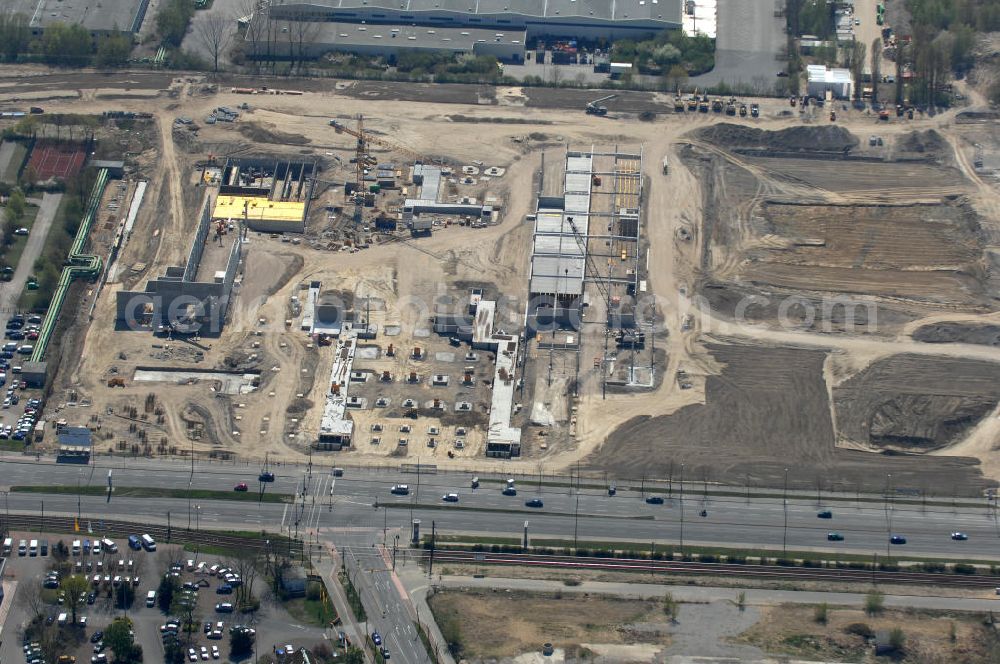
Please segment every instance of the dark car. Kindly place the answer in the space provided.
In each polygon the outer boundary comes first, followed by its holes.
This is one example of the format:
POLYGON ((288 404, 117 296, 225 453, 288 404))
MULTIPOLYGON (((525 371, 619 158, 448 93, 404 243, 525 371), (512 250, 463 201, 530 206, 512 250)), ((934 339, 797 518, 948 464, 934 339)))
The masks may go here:
POLYGON ((95 631, 90 638, 90 643, 96 643, 102 640, 104 635, 103 631, 95 631))
POLYGON ((382 638, 378 631, 374 631, 371 635, 371 639, 375 646, 382 646, 382 638))
POLYGON ((240 482, 234 486, 234 491, 239 492, 248 492, 248 485, 244 482, 240 482))
POLYGON ((906 537, 899 535, 891 535, 890 540, 891 544, 902 545, 907 543, 906 537))
POLYGON ((649 496, 645 499, 647 504, 656 505, 660 505, 664 504, 664 499, 660 496, 649 496))
POLYGON ((539 498, 531 498, 525 502, 525 506, 533 508, 539 508, 543 507, 543 501, 539 498))
POLYGON ((503 489, 502 494, 506 496, 517 496, 517 491, 515 487, 508 486, 503 489))
POLYGON ((232 594, 233 590, 233 586, 227 583, 228 584, 223 584, 217 588, 216 593, 225 595, 232 594))
POLYGON ((275 482, 275 476, 273 472, 268 471, 264 471, 259 475, 258 480, 261 482, 275 482))
POLYGON ((830 541, 844 541, 844 536, 837 532, 829 532, 826 538, 830 541))
POLYGON ((823 510, 817 513, 817 518, 826 519, 831 519, 833 515, 831 510, 823 510))
POLYGON ((952 532, 951 535, 951 539, 958 541, 963 541, 968 540, 968 534, 961 532, 952 532))
POLYGON ((389 660, 390 658, 390 652, 388 648, 387 647, 383 647, 381 653, 382 651, 382 656, 384 660, 389 660))
POLYGON ((88 605, 92 605, 95 603, 96 599, 96 593, 92 592, 90 592, 87 596, 86 601, 88 605))
POLYGON ((612 485, 608 487, 608 496, 615 496, 617 492, 617 490, 616 485, 612 485))

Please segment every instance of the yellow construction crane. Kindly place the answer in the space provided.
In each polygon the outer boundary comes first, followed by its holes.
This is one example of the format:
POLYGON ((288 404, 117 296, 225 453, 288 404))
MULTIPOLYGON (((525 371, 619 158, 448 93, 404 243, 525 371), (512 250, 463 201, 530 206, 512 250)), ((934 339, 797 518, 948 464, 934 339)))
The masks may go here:
POLYGON ((357 141, 355 153, 356 181, 356 189, 354 195, 355 205, 355 221, 360 222, 364 191, 364 177, 366 167, 377 164, 377 159, 372 156, 369 151, 370 145, 375 144, 395 152, 402 153, 419 161, 424 158, 414 151, 387 140, 364 130, 364 117, 360 113, 356 119, 358 128, 352 129, 336 119, 329 120, 329 125, 333 127, 337 133, 342 133, 355 137, 357 141))

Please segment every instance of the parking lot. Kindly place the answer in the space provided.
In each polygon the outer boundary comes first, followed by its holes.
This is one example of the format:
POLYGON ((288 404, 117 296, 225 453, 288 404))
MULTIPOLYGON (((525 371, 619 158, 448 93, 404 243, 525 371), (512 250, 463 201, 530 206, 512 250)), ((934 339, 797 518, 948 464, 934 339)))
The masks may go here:
MULTIPOLYGON (((166 646, 175 639, 187 662, 230 661, 232 632, 244 629, 256 639, 258 652, 314 645, 325 639, 321 628, 298 624, 270 594, 267 580, 258 580, 252 590, 246 589, 240 574, 230 568, 236 563, 187 551, 178 546, 158 544, 155 551, 132 548, 121 538, 110 548, 98 537, 83 532, 69 535, 12 532, 6 577, 17 579, 16 590, 3 599, 9 611, 2 633, 0 661, 33 664, 59 664, 60 656, 76 658, 74 662, 100 664, 114 658, 102 641, 103 633, 116 617, 126 616, 131 621, 135 644, 142 647, 145 661, 164 661, 166 646), (164 612, 158 590, 165 575, 175 579, 176 593, 164 612), (80 595, 75 617, 72 608, 72 576, 84 577, 87 586, 80 595), (258 611, 246 614, 239 612, 238 588, 245 588, 242 600, 260 606, 258 611), (134 599, 125 608, 116 600, 126 587, 134 599), (24 539, 24 555, 19 555, 20 542, 24 539), (264 594, 263 604, 254 600, 264 594), (32 627, 32 616, 39 615, 32 627)), ((81 529, 95 525, 81 523, 81 529)))

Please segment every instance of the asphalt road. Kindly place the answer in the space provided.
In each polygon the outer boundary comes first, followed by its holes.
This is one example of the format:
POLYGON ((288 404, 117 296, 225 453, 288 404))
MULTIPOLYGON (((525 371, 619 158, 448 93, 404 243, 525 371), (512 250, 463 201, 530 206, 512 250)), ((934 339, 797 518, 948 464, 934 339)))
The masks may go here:
POLYGON ((776 59, 785 39, 783 19, 774 17, 776 0, 718 0, 717 13, 716 65, 712 71, 689 79, 688 86, 706 87, 725 82, 729 84, 753 84, 762 87, 761 92, 771 92, 777 79, 776 74, 784 65, 776 59))
MULTIPOLYGON (((426 534, 433 520, 440 532, 470 532, 518 538, 527 519, 531 536, 587 540, 631 540, 655 543, 659 546, 683 544, 782 549, 835 551, 866 554, 922 555, 949 558, 1000 559, 1000 529, 995 511, 981 507, 927 506, 848 501, 826 504, 802 497, 788 500, 787 512, 780 498, 702 496, 701 485, 686 484, 682 500, 679 489, 661 505, 648 505, 640 492, 622 487, 614 498, 597 489, 584 489, 578 495, 568 487, 542 487, 520 480, 516 497, 501 496, 499 483, 486 483, 476 492, 468 488, 468 478, 460 475, 422 475, 418 491, 416 476, 385 470, 350 470, 345 477, 333 479, 325 468, 312 473, 275 467, 276 482, 266 485, 266 491, 299 495, 294 504, 210 500, 111 498, 84 496, 78 500, 83 519, 118 518, 165 522, 169 511, 173 524, 223 528, 261 527, 301 535, 309 531, 323 536, 338 528, 398 529, 408 532, 411 517, 421 519, 426 534), (411 486, 410 496, 390 496, 389 487, 403 481, 411 486), (907 536, 906 546, 888 546, 888 532, 907 536), (442 494, 452 491, 460 493, 459 504, 442 503, 442 494), (525 499, 538 496, 545 502, 542 509, 526 508, 525 499), (949 534, 957 529, 968 534, 969 541, 951 541, 949 534), (830 507, 833 519, 816 518, 818 507, 830 507), (844 534, 844 542, 827 542, 829 530, 844 534)), ((242 480, 256 490, 258 467, 198 466, 194 474, 182 464, 161 464, 151 467, 114 468, 113 483, 118 486, 176 487, 227 490, 242 480)), ((5 460, 5 484, 106 485, 108 466, 79 467, 29 461, 14 462, 5 460)), ((78 496, 10 493, 3 506, 13 511, 40 511, 76 515, 78 496)))

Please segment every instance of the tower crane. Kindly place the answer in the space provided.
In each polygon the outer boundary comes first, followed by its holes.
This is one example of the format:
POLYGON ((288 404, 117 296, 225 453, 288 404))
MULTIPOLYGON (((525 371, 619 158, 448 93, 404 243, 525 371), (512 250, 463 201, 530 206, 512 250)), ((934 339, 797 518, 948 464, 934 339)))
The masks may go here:
POLYGON ((376 164, 377 160, 370 154, 369 149, 372 144, 381 146, 394 152, 401 153, 413 158, 418 162, 424 159, 421 155, 409 149, 366 131, 364 127, 364 118, 360 113, 356 119, 358 128, 354 129, 335 119, 329 120, 329 125, 333 127, 337 133, 343 133, 357 138, 355 153, 356 180, 355 201, 355 221, 360 223, 361 210, 364 194, 364 177, 366 167, 376 164))

